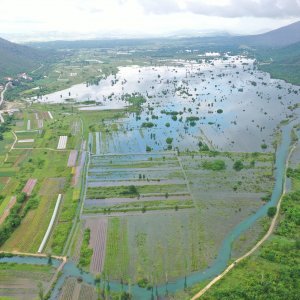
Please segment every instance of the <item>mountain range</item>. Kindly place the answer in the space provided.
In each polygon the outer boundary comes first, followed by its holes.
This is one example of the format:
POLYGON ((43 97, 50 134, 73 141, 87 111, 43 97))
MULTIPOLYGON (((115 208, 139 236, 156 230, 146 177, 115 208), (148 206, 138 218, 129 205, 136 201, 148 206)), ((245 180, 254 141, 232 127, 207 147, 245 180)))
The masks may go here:
POLYGON ((288 54, 290 50, 284 48, 294 45, 292 49, 294 55, 292 59, 298 61, 300 56, 299 50, 300 44, 300 21, 289 25, 260 35, 244 36, 201 37, 188 38, 156 39, 133 39, 101 40, 67 41, 61 41, 41 42, 31 43, 27 45, 22 45, 10 42, 4 39, 0 38, 0 79, 6 76, 13 76, 22 72, 27 72, 36 68, 42 63, 52 59, 56 52, 48 49, 54 49, 98 48, 105 47, 144 46, 152 45, 155 43, 163 45, 174 44, 174 40, 180 46, 187 46, 191 44, 195 46, 200 45, 213 45, 217 48, 219 46, 228 46, 237 48, 242 45, 257 48, 277 48, 280 54, 280 59, 290 59, 288 54))

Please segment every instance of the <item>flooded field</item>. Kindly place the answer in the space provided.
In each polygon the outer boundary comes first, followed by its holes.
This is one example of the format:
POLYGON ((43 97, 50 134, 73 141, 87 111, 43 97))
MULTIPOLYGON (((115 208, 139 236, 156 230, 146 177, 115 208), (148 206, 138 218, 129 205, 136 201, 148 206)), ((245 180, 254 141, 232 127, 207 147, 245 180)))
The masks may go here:
POLYGON ((117 75, 108 77, 100 80, 98 85, 89 85, 84 84, 76 85, 71 88, 41 97, 38 101, 55 103, 68 102, 81 102, 79 109, 88 110, 121 109, 129 105, 126 99, 126 95, 141 95, 145 100, 139 113, 132 113, 120 120, 105 123, 99 135, 94 138, 92 148, 94 152, 109 153, 132 153, 150 151, 159 151, 168 149, 191 150, 199 150, 199 141, 218 150, 227 151, 260 151, 268 148, 273 140, 274 131, 280 122, 297 112, 297 106, 300 89, 283 81, 270 79, 269 74, 256 70, 255 60, 238 56, 232 57, 226 56, 201 63, 181 61, 167 61, 165 66, 149 67, 132 66, 119 68, 117 75), (88 103, 83 106, 82 102, 88 103))
MULTIPOLYGON (((300 88, 282 81, 271 79, 269 74, 258 71, 255 61, 245 56, 223 56, 197 61, 162 61, 163 65, 147 67, 141 66, 119 67, 119 72, 92 84, 80 84, 68 89, 40 97, 38 101, 50 107, 62 103, 60 112, 50 108, 56 120, 44 124, 44 129, 55 133, 55 138, 48 139, 46 145, 56 148, 71 150, 66 163, 72 170, 72 185, 83 184, 78 224, 70 253, 72 263, 88 274, 100 274, 109 281, 113 290, 118 291, 120 286, 134 284, 134 299, 139 299, 158 284, 160 294, 166 282, 175 290, 183 288, 187 279, 189 284, 210 277, 224 268, 230 258, 242 254, 254 244, 264 230, 264 224, 260 221, 275 198, 274 191, 279 194, 280 180, 275 175, 282 170, 283 161, 278 161, 280 146, 289 148, 289 121, 298 117, 300 88), (82 133, 82 144, 75 140, 82 133), (61 141, 65 137, 65 144, 60 147, 61 141), (82 148, 73 149, 75 144, 82 148), (55 125, 60 129, 51 128, 55 125)), ((67 279, 62 290, 56 292, 62 297, 74 290, 75 295, 81 292, 80 283, 67 279)), ((40 135, 22 135, 26 138, 34 138, 34 144, 41 145, 40 135)), ((36 124, 32 121, 29 126, 36 128, 36 124)), ((84 283, 90 284, 90 276, 84 283)))

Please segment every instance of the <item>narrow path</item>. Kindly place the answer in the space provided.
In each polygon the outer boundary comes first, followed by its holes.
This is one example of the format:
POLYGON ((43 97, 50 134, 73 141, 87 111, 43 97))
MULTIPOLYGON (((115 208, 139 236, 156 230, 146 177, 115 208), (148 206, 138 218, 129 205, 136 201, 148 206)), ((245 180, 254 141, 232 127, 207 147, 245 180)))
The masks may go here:
POLYGON ((8 82, 5 86, 4 90, 1 92, 0 99, 0 109, 1 107, 4 102, 4 95, 7 90, 8 86, 11 85, 11 82, 8 82))
MULTIPOLYGON (((274 229, 280 212, 281 203, 284 196, 286 192, 286 174, 284 177, 283 190, 280 198, 277 205, 277 211, 272 221, 268 231, 263 238, 259 241, 257 243, 252 249, 242 256, 236 260, 225 269, 225 271, 216 277, 208 284, 201 290, 195 295, 191 298, 191 300, 195 300, 200 298, 202 296, 216 283, 221 279, 232 269, 240 262, 251 255, 252 254, 268 239, 273 232, 274 229)), ((291 149, 287 158, 285 166, 285 174, 288 167, 289 161, 291 156, 293 152, 296 148, 296 145, 294 144, 291 149)))
POLYGON ((10 152, 14 149, 14 145, 15 145, 18 139, 17 136, 14 131, 11 131, 14 136, 15 139, 9 151, 10 152))
POLYGON ((33 74, 44 66, 44 64, 41 64, 40 66, 31 72, 33 74))
MULTIPOLYGON (((0 251, 0 254, 12 254, 18 256, 27 256, 32 257, 47 258, 48 256, 47 254, 41 253, 31 253, 16 251, 9 251, 11 252, 5 251, 0 251)), ((68 258, 64 256, 51 255, 51 259, 52 258, 59 260, 63 260, 68 258)))
MULTIPOLYGON (((4 95, 9 85, 11 85, 11 82, 8 82, 5 86, 4 90, 1 92, 0 99, 0 108, 1 110, 1 107, 4 102, 4 95)), ((5 121, 2 115, 2 111, 0 110, 0 123, 4 123, 5 121)))

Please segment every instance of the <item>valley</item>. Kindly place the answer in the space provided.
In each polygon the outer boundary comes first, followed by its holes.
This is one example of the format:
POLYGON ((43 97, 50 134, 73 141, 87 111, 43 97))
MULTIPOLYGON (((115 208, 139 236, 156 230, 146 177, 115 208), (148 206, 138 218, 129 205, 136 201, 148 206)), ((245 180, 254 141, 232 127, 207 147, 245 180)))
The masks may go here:
POLYGON ((267 256, 273 243, 282 253, 285 241, 293 251, 299 225, 296 217, 289 222, 284 218, 292 214, 286 203, 294 204, 296 215, 299 209, 295 200, 298 196, 300 87, 266 72, 269 67, 263 67, 264 57, 260 60, 253 52, 226 45, 210 47, 194 42, 188 49, 184 41, 168 41, 174 46, 169 48, 144 45, 103 47, 75 47, 44 63, 27 72, 31 80, 11 78, 4 82, 1 96, 0 167, 0 270, 0 299, 28 299, 67 299, 190 299, 235 261, 253 248, 266 235, 272 223, 271 237, 258 251, 239 265, 209 290, 203 299, 219 299, 232 293, 232 286, 241 285, 247 273, 246 265, 251 269, 251 283, 245 290, 255 287, 254 273, 261 261, 271 273, 267 256), (276 215, 276 206, 283 196, 282 215, 276 215), (278 227, 274 227, 275 217, 280 219, 278 227), (292 228, 288 235, 285 228, 292 228))

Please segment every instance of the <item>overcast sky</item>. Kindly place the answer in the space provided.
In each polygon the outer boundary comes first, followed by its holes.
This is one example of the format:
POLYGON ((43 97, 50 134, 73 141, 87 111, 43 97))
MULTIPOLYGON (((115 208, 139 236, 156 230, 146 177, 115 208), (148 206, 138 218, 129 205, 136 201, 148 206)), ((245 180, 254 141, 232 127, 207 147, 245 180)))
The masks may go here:
POLYGON ((118 38, 181 35, 209 35, 217 33, 242 34, 253 34, 260 33, 286 25, 296 21, 300 20, 300 0, 25 0, 17 0, 9 1, 1 0, 0 9, 0 36, 15 41, 42 40, 69 39, 102 38, 120 37, 118 38))

